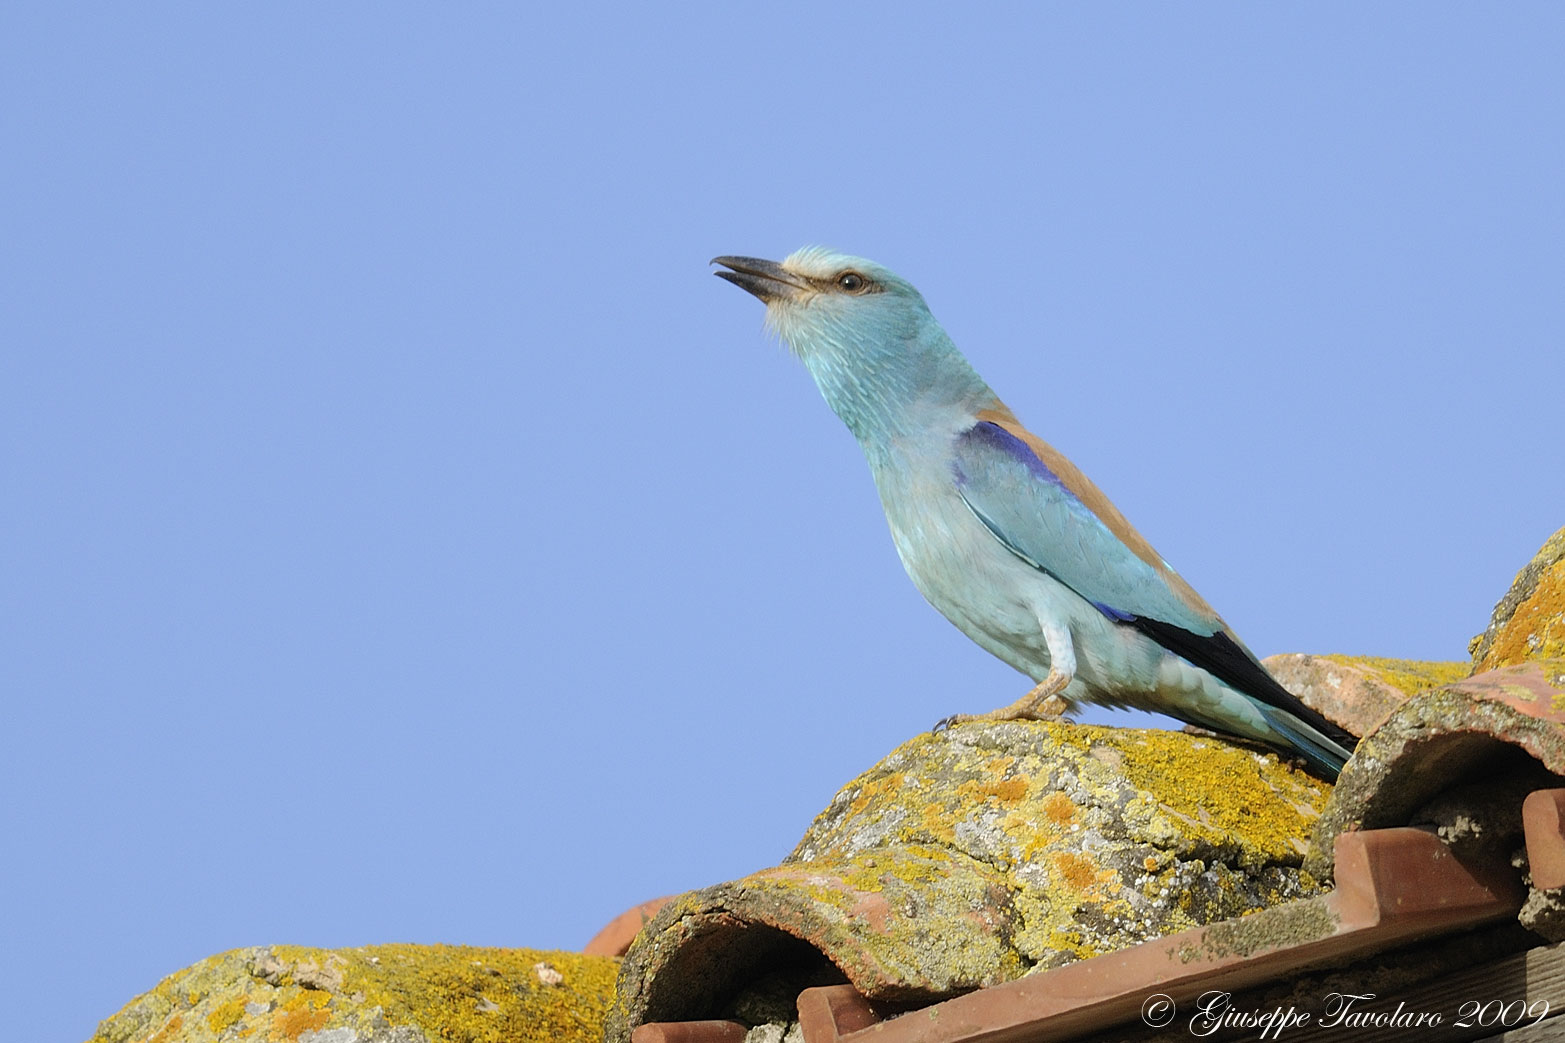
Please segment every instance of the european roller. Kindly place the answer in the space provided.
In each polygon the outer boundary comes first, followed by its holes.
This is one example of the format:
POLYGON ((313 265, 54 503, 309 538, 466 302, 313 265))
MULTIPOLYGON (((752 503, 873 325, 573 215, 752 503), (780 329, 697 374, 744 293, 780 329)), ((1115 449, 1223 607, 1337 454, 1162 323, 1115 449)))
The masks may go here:
POLYGON ((1355 738, 1300 702, 1274 679, 1201 596, 1161 557, 1087 477, 1059 452, 1026 429, 960 353, 913 286, 879 264, 819 248, 805 248, 778 262, 735 256, 717 257, 718 275, 765 301, 767 323, 806 365, 826 401, 855 436, 867 458, 901 563, 922 595, 974 642, 1037 682, 1020 700, 985 715, 956 715, 941 724, 1055 717, 1084 703, 1158 711, 1190 723, 1299 753, 1314 770, 1333 779, 1349 756, 1355 738))

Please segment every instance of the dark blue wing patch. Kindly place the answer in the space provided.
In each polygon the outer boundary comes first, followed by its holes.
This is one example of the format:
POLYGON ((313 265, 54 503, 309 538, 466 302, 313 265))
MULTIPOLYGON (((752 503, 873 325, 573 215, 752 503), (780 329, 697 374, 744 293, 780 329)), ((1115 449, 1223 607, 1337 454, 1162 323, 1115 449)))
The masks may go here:
MULTIPOLYGON (((1067 492, 1059 476, 1049 469, 1025 442, 998 425, 987 421, 979 421, 962 436, 977 445, 994 449, 1022 464, 1034 475, 1067 492)), ((968 477, 962 472, 959 459, 954 464, 959 485, 965 485, 968 477)))

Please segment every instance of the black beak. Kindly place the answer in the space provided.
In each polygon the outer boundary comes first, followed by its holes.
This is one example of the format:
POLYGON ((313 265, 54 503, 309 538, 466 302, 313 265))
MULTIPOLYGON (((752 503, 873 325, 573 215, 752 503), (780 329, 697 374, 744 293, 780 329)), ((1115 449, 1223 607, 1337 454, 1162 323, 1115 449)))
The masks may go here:
POLYGON ((776 262, 741 256, 718 256, 710 262, 723 265, 732 271, 718 271, 714 274, 744 289, 765 302, 781 299, 789 299, 810 288, 803 280, 784 269, 776 262))

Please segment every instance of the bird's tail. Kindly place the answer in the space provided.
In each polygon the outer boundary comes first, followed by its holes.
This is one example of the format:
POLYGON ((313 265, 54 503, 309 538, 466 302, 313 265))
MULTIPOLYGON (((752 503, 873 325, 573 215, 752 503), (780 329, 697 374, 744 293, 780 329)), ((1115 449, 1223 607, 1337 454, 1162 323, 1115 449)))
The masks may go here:
POLYGON ((1256 707, 1269 725, 1315 769, 1334 782, 1353 752, 1304 721, 1286 711, 1257 702, 1256 707))

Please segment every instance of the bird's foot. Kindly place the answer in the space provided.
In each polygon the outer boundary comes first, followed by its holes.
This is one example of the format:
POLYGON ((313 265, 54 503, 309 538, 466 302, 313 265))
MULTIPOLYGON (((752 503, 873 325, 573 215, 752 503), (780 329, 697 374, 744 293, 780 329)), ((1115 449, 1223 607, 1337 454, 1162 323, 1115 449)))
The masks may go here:
POLYGON ((981 721, 999 722, 1023 719, 1032 720, 1050 720, 1062 718, 1070 710, 1070 705, 1058 695, 1071 681, 1070 675, 1052 673, 1012 705, 983 714, 957 714, 949 716, 936 723, 932 729, 933 734, 943 732, 958 724, 981 721))
POLYGON ((1028 716, 1029 719, 1042 720, 1053 720, 1065 717, 1071 708, 1070 704, 1058 695, 1049 695, 1039 701, 1028 716))

